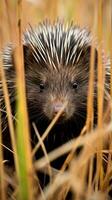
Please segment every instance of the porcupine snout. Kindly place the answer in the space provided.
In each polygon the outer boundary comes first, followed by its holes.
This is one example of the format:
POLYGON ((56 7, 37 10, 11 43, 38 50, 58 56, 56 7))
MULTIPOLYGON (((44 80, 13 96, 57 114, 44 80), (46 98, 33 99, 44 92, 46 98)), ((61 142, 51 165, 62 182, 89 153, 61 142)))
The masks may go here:
POLYGON ((58 120, 59 123, 63 122, 70 118, 72 116, 73 112, 73 107, 71 107, 71 102, 69 105, 69 101, 68 101, 66 96, 62 98, 58 96, 57 98, 56 96, 54 97, 49 95, 49 100, 47 100, 47 101, 44 105, 43 109, 44 113, 48 119, 52 120, 60 110, 63 110, 58 120))
MULTIPOLYGON (((55 99, 52 103, 52 107, 53 115, 55 116, 62 108, 64 106, 64 102, 61 100, 55 99)), ((63 118, 65 114, 65 111, 64 109, 61 115, 63 118)))

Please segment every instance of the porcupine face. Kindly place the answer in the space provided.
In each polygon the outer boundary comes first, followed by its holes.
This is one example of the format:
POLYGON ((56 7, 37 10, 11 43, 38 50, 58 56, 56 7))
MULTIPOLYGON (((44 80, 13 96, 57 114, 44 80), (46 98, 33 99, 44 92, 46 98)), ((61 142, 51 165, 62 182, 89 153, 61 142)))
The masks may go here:
POLYGON ((26 78, 27 96, 29 112, 33 121, 36 117, 39 119, 47 119, 52 120, 55 115, 62 107, 66 103, 68 103, 60 118, 59 122, 63 122, 79 115, 79 116, 83 117, 83 113, 86 109, 86 105, 88 86, 89 69, 90 61, 90 49, 91 37, 85 29, 81 29, 77 27, 69 26, 71 27, 64 27, 64 25, 58 22, 54 25, 52 25, 47 22, 42 24, 33 30, 32 28, 25 33, 25 43, 24 50, 25 56, 26 78))
POLYGON ((87 81, 88 83, 88 78, 86 75, 86 71, 82 69, 76 69, 72 67, 66 67, 68 68, 62 67, 59 71, 51 70, 42 70, 38 71, 39 66, 35 64, 35 68, 34 72, 36 76, 35 75, 35 80, 33 74, 28 72, 27 77, 27 90, 28 108, 31 109, 32 115, 31 113, 32 118, 34 113, 34 116, 38 116, 40 118, 46 117, 50 120, 52 120, 56 113, 61 109, 65 102, 67 105, 60 119, 63 121, 63 120, 67 120, 71 118, 75 115, 81 114, 80 112, 81 108, 83 111, 86 107, 87 88, 88 86, 87 81), (36 69, 37 67, 37 71, 36 73, 36 69))

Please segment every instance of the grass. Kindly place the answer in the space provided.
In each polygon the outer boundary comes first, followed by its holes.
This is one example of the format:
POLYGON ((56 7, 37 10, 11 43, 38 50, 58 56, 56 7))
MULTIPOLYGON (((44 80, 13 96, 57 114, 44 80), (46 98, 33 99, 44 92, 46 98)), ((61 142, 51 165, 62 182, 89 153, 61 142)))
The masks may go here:
MULTIPOLYGON (((67 192, 71 188, 75 195, 74 199, 78 200, 81 199, 89 200, 93 197, 94 200, 106 199, 106 197, 108 190, 112 189, 112 185, 109 185, 109 182, 112 177, 112 162, 111 158, 112 152, 112 122, 110 114, 112 111, 111 107, 112 87, 112 77, 111 75, 110 87, 110 94, 107 94, 107 99, 109 96, 109 103, 110 107, 103 114, 103 104, 105 92, 104 91, 105 73, 102 62, 102 49, 104 49, 106 55, 110 54, 112 60, 112 9, 111 0, 105 1, 101 0, 97 1, 91 0, 92 1, 87 0, 86 3, 82 0, 76 1, 72 0, 68 1, 59 0, 55 2, 53 0, 39 1, 27 1, 23 0, 16 1, 0 0, 0 46, 1 50, 10 41, 16 44, 14 57, 16 66, 17 77, 16 81, 17 87, 17 123, 15 128, 13 122, 7 85, 7 82, 3 68, 2 58, 0 55, 0 78, 2 82, 2 87, 4 94, 7 115, 13 152, 15 171, 11 176, 10 170, 6 170, 3 154, 3 145, 0 145, 0 200, 13 199, 23 200, 48 199, 57 199, 64 200, 67 192), (23 55, 22 44, 22 33, 29 23, 33 25, 46 18, 49 18, 53 22, 57 17, 62 18, 66 21, 74 21, 74 23, 89 27, 94 37, 97 37, 99 46, 98 55, 98 116, 97 127, 94 131, 93 118, 94 109, 93 106, 93 97, 94 69, 95 44, 94 40, 91 51, 89 86, 87 106, 87 119, 84 127, 79 137, 70 141, 49 153, 47 153, 44 141, 61 114, 63 110, 60 110, 44 133, 41 138, 34 123, 32 124, 39 142, 36 145, 34 149, 31 149, 30 135, 26 102, 23 55), (40 186, 36 172, 43 171, 50 175, 51 181, 44 191, 40 186), (53 169, 49 163, 65 153, 69 153, 61 170, 53 169), (32 159, 40 146, 42 147, 45 156, 38 160, 32 159), (97 158, 96 174, 93 179, 92 175, 94 157, 95 154, 97 158), (82 147, 82 150, 78 157, 74 155, 79 147, 82 147), (65 170, 69 163, 69 170, 65 170), (85 181, 88 174, 88 183, 85 181), (8 186, 9 185, 13 188, 13 192, 8 186), (7 192, 10 197, 7 197, 7 192), (104 165, 106 166, 104 171, 104 165)), ((0 144, 2 144, 2 127, 0 122, 0 144)), ((111 73, 112 75, 112 66, 111 68, 111 73)))

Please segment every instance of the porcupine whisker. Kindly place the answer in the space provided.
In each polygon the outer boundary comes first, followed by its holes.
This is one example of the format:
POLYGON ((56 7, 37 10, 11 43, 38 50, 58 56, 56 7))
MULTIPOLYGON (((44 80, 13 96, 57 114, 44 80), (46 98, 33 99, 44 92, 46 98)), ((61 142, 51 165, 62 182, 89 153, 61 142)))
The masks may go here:
POLYGON ((78 117, 79 118, 80 116, 80 120, 84 121, 83 120, 85 119, 85 115, 81 114, 83 113, 77 112, 79 113, 76 113, 74 118, 78 117))
POLYGON ((45 117, 44 113, 38 113, 35 111, 36 112, 32 112, 32 119, 31 117, 32 120, 37 118, 38 116, 38 120, 46 119, 46 115, 45 117))

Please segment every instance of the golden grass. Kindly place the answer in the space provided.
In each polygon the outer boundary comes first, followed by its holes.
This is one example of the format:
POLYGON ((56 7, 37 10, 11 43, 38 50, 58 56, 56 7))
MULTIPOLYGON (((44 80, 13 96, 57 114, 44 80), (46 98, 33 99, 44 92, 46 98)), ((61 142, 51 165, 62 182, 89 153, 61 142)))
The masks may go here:
MULTIPOLYGON (((17 107, 17 115, 18 121, 15 129, 12 118, 10 103, 5 75, 3 68, 2 58, 0 55, 0 78, 3 84, 3 89, 10 132, 15 165, 15 181, 6 173, 5 164, 3 161, 3 146, 0 145, 0 200, 7 200, 6 194, 7 195, 6 189, 8 183, 14 184, 14 190, 11 199, 30 200, 41 199, 39 200, 48 199, 48 200, 57 199, 64 200, 67 192, 71 188, 76 195, 74 199, 76 200, 80 200, 81 198, 89 200, 93 195, 95 200, 106 199, 108 189, 112 187, 109 183, 110 178, 112 178, 112 162, 111 158, 112 154, 112 139, 111 135, 112 131, 112 124, 111 120, 107 120, 108 123, 105 126, 105 122, 109 114, 109 110, 104 116, 103 111, 104 88, 105 74, 102 62, 102 49, 104 49, 107 53, 110 52, 110 56, 112 61, 112 17, 110 13, 112 13, 112 5, 111 0, 107 1, 100 0, 98 1, 90 0, 85 1, 81 0, 77 1, 71 0, 72 1, 66 0, 67 1, 60 0, 56 1, 50 0, 34 1, 21 0, 17 1, 0 0, 0 48, 2 49, 5 44, 10 41, 16 43, 15 58, 17 77, 17 92, 18 96, 17 107), (88 26, 91 30, 94 37, 97 36, 99 45, 98 56, 98 126, 94 131, 93 124, 93 97, 94 67, 94 54, 95 56, 94 41, 91 49, 90 74, 87 108, 87 118, 86 123, 81 135, 76 139, 74 139, 49 153, 47 153, 44 141, 47 136, 61 114, 64 108, 59 112, 41 137, 38 132, 38 128, 33 124, 34 129, 39 141, 33 150, 31 150, 30 137, 27 112, 25 88, 24 70, 23 53, 21 41, 22 41, 22 33, 28 23, 35 24, 47 17, 53 22, 57 17, 62 18, 66 21, 70 21, 73 20, 76 24, 80 24, 84 26, 88 26), (48 186, 43 190, 41 189, 35 174, 37 170, 44 171, 50 175, 51 180, 48 186), (65 153, 70 153, 60 171, 53 169, 49 163, 65 153), (43 150, 45 157, 35 161, 32 159, 40 146, 43 150), (92 178, 93 164, 93 158, 97 153, 97 159, 96 174, 93 180, 92 178), (73 155, 79 146, 83 146, 83 149, 79 157, 73 155), (107 166, 106 173, 102 168, 104 162, 107 166), (69 163, 69 171, 64 170, 69 163), (105 16, 109 19, 108 23, 104 20, 105 16), (86 178, 88 173, 88 183, 87 185, 86 178), (105 157, 104 153, 110 155, 105 157)), ((107 95, 112 97, 112 62, 111 64, 111 71, 110 94, 107 95)), ((2 143, 2 131, 0 125, 0 144, 2 143)))

